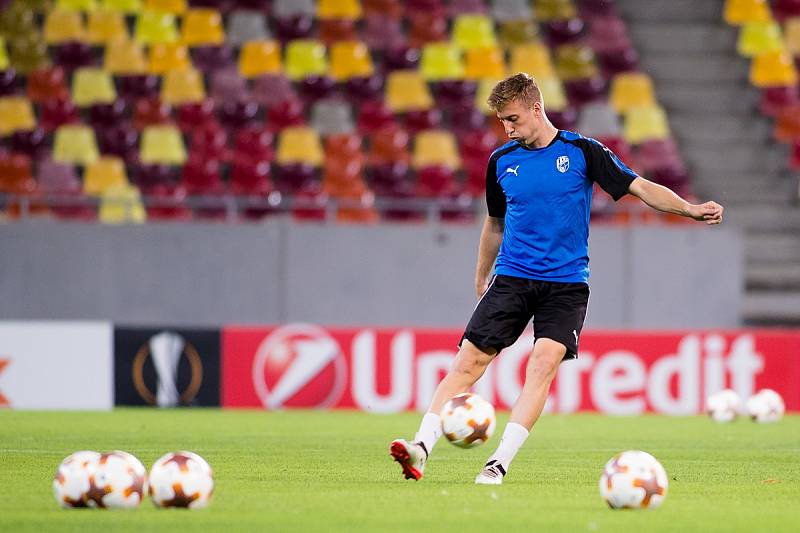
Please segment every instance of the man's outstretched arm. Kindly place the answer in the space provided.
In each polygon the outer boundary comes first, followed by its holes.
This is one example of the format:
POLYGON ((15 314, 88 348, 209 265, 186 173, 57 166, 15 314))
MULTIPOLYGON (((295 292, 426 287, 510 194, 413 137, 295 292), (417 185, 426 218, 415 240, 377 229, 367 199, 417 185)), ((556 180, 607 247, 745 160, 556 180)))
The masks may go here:
POLYGON ((636 177, 629 186, 629 192, 640 199, 649 206, 657 210, 687 217, 700 221, 704 221, 709 225, 721 223, 724 208, 715 202, 711 201, 700 204, 691 204, 668 188, 650 181, 641 177, 636 177))
POLYGON ((478 298, 485 292, 488 286, 491 270, 497 257, 503 236, 504 228, 504 219, 490 216, 487 216, 484 223, 480 238, 476 271, 476 291, 478 298))

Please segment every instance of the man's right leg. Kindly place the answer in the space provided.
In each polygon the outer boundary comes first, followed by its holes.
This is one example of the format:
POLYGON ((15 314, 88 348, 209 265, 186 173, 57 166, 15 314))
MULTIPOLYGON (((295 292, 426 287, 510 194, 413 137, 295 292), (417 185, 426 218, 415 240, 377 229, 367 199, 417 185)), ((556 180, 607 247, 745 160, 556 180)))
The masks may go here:
POLYGON ((422 475, 425 462, 442 433, 440 413, 442 407, 449 399, 458 394, 468 391, 483 374, 496 353, 493 349, 487 349, 492 353, 487 353, 478 348, 468 340, 464 339, 449 372, 437 387, 427 412, 423 418, 418 431, 413 442, 409 443, 403 439, 393 441, 390 448, 390 454, 401 465, 406 479, 419 479, 422 475))

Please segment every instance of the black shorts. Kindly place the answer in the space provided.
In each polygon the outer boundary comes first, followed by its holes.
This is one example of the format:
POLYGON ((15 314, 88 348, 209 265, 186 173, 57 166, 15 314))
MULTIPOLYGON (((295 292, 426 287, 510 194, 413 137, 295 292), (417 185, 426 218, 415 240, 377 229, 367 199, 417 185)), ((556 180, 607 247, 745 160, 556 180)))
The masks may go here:
POLYGON ((542 281, 502 275, 496 275, 477 305, 462 337, 481 349, 492 348, 498 352, 516 342, 532 317, 535 339, 548 338, 564 344, 567 349, 565 359, 577 358, 579 337, 583 326, 590 292, 587 283, 567 283, 542 281))

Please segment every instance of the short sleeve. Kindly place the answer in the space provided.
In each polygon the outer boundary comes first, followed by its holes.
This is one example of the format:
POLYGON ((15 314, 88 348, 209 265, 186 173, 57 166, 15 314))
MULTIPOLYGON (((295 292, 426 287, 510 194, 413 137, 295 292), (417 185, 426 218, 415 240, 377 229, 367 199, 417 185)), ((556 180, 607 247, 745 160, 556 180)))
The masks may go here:
POLYGON ((486 199, 489 216, 496 218, 504 218, 506 213, 507 203, 505 194, 498 182, 496 171, 497 165, 495 157, 492 157, 487 165, 486 182, 486 199))
POLYGON ((616 201, 629 192, 630 183, 639 176, 626 165, 604 145, 594 140, 588 139, 582 139, 580 146, 585 155, 587 166, 587 177, 596 183, 616 201))

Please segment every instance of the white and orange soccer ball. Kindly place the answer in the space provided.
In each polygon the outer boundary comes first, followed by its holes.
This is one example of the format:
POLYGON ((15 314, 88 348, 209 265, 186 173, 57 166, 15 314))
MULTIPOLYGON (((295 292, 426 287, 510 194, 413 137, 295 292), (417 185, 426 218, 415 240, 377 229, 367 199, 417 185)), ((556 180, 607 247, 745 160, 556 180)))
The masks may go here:
POLYGON ((185 451, 169 453, 158 459, 151 468, 149 478, 149 493, 154 504, 160 508, 177 508, 200 509, 208 505, 213 492, 214 485, 212 469, 204 459, 195 453, 185 451))
POLYGON ((440 413, 442 424, 443 434, 453 445, 464 448, 475 447, 487 441, 493 434, 496 426, 495 411, 491 404, 476 394, 470 393, 463 393, 455 396, 444 405, 440 413))
POLYGON ((651 455, 642 451, 626 451, 616 455, 606 463, 599 485, 601 496, 612 509, 653 509, 659 507, 663 502, 666 496, 668 487, 668 480, 666 472, 661 464, 651 455))
POLYGON ((779 393, 771 389, 761 389, 758 393, 748 399, 746 406, 747 413, 754 422, 762 423, 777 422, 783 417, 785 410, 785 405, 783 400, 779 393))
POLYGON ((731 422, 737 418, 741 408, 741 400, 738 394, 731 389, 724 389, 709 396, 706 403, 706 411, 711 419, 716 422, 723 423, 731 422))
POLYGON ((94 469, 90 474, 90 487, 87 500, 89 506, 93 507, 117 509, 129 509, 138 507, 146 491, 146 470, 142 463, 134 456, 124 451, 114 451, 100 454, 94 469))
POLYGON ((100 454, 94 451, 78 451, 65 458, 60 464, 56 472, 53 482, 54 498, 63 508, 88 507, 88 496, 91 488, 90 479, 95 470, 100 454))

